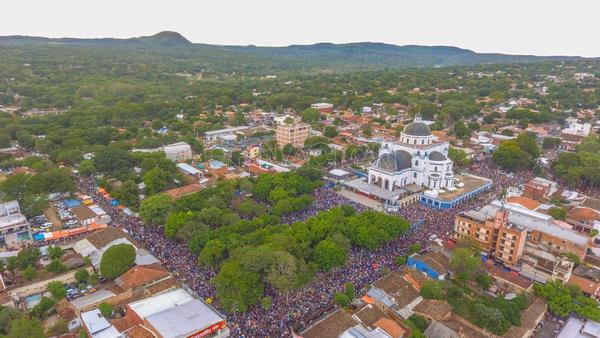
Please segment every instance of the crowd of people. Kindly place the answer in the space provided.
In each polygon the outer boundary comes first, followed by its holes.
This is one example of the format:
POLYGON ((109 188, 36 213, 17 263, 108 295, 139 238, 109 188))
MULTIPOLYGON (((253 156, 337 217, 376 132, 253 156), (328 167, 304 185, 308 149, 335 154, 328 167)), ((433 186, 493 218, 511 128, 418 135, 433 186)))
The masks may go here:
MULTIPOLYGON (((293 330, 301 330, 308 325, 310 319, 331 308, 334 294, 343 290, 346 283, 352 283, 359 293, 380 277, 383 272, 396 267, 396 258, 407 253, 411 244, 418 243, 425 247, 434 235, 442 240, 446 240, 451 232, 456 214, 475 207, 481 207, 497 196, 504 188, 522 184, 531 178, 526 174, 509 177, 499 171, 491 161, 482 161, 466 169, 471 173, 490 178, 494 181, 493 189, 451 210, 438 210, 419 204, 413 204, 402 208, 398 214, 406 219, 413 225, 407 233, 375 250, 353 248, 350 253, 346 265, 326 273, 318 273, 310 284, 286 295, 281 295, 267 287, 266 294, 272 298, 271 306, 267 309, 258 305, 243 313, 228 313, 228 323, 232 337, 279 337, 292 336, 293 330)), ((209 281, 217 273, 212 269, 198 265, 195 257, 188 249, 185 243, 175 241, 164 237, 161 228, 144 226, 142 219, 134 215, 127 215, 122 210, 112 206, 106 201, 103 206, 113 219, 113 224, 127 230, 131 236, 142 244, 163 263, 165 267, 203 299, 215 298, 215 288, 209 281)), ((304 210, 283 216, 281 221, 287 223, 305 220, 319 212, 341 205, 352 205, 360 212, 366 208, 341 196, 331 189, 320 188, 315 191, 313 204, 304 210)), ((96 200, 103 201, 102 196, 97 193, 97 188, 93 179, 81 179, 81 188, 87 193, 93 195, 96 200)))

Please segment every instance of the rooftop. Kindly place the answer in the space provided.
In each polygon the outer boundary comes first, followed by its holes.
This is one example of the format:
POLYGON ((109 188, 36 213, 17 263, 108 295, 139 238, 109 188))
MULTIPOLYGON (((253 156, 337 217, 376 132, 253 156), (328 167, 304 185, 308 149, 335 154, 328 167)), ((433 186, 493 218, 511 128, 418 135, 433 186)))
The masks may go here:
POLYGON ((346 330, 357 324, 357 322, 351 315, 344 311, 337 308, 334 312, 307 328, 305 331, 301 332, 301 336, 304 338, 338 338, 346 330))
POLYGON ((222 316, 200 300, 194 300, 180 305, 175 306, 160 312, 150 315, 145 318, 148 323, 164 338, 172 338, 188 336, 196 332, 226 320, 222 316))
POLYGON ((440 191, 438 199, 444 201, 452 201, 459 197, 467 194, 480 188, 484 186, 492 183, 492 181, 486 178, 476 176, 468 174, 455 174, 454 178, 459 180, 465 185, 462 187, 455 187, 456 189, 452 191, 448 190, 440 191))
POLYGON ((160 280, 166 277, 170 276, 170 273, 161 266, 157 264, 150 265, 145 265, 135 266, 114 280, 116 284, 120 287, 125 290, 131 289, 143 286, 151 282, 160 280))
POLYGON ((348 187, 370 195, 375 196, 382 199, 392 199, 401 195, 406 191, 399 189, 392 191, 387 190, 375 185, 369 183, 363 178, 359 178, 357 179, 345 182, 343 184, 348 187))

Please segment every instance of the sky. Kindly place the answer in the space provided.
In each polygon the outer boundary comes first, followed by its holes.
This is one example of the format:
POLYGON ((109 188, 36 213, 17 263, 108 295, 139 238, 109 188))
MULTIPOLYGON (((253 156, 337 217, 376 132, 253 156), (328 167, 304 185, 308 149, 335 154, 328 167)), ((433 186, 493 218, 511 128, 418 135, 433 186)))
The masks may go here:
POLYGON ((178 32, 194 43, 237 45, 281 46, 293 44, 309 44, 321 42, 341 43, 371 41, 402 45, 440 45, 455 46, 481 52, 494 52, 512 54, 600 56, 598 15, 600 2, 591 0, 319 0, 68 0, 1 0, 0 35, 28 35, 52 37, 77 37, 86 38, 109 37, 125 38, 150 35, 166 30, 178 32))

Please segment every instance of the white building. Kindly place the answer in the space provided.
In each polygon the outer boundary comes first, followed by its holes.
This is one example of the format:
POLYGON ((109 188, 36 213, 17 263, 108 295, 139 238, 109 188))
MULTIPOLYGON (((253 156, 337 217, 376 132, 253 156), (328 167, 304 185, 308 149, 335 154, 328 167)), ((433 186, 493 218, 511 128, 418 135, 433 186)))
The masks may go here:
POLYGON ((170 144, 163 147, 163 151, 164 151, 167 158, 175 162, 184 162, 192 159, 192 152, 191 147, 188 143, 184 142, 177 142, 179 143, 170 144))
POLYGON ((215 141, 224 137, 227 138, 229 134, 230 135, 234 135, 238 132, 245 130, 249 128, 248 126, 238 126, 240 127, 235 127, 217 130, 214 130, 205 132, 205 135, 206 141, 210 142, 211 141, 215 141))
POLYGON ((14 200, 15 201, 4 202, 0 202, 0 248, 19 248, 23 245, 30 243, 32 238, 29 223, 23 214, 21 214, 20 207, 18 201, 14 200))
POLYGON ((436 142, 436 138, 432 134, 428 126, 417 116, 414 121, 408 124, 402 132, 399 140, 383 142, 379 153, 379 157, 369 169, 368 183, 377 185, 390 191, 409 184, 413 184, 435 190, 440 189, 454 189, 454 183, 453 162, 447 157, 449 146, 448 142, 436 142))

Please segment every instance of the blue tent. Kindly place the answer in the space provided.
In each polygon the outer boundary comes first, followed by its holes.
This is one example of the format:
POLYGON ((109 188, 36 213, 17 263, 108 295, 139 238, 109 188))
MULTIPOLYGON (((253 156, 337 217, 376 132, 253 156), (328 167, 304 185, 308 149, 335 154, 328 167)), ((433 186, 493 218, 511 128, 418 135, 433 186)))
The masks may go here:
POLYGON ((119 205, 119 201, 115 199, 114 198, 111 202, 112 207, 113 206, 117 206, 119 205))
POLYGON ((64 205, 69 208, 73 208, 81 205, 81 202, 79 200, 75 199, 68 199, 64 201, 64 205))

